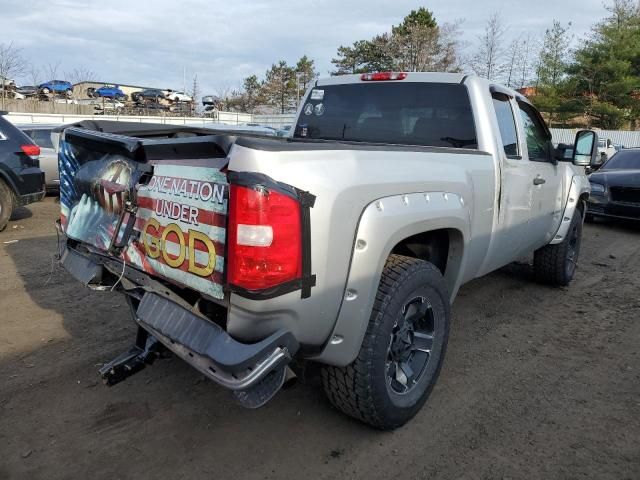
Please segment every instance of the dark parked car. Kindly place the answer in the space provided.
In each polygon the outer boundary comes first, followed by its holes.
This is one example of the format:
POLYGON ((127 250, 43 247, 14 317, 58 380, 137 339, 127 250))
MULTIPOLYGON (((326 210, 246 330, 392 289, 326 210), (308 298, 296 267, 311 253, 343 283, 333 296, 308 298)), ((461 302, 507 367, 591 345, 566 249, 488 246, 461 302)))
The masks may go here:
POLYGON ((640 148, 620 150, 615 154, 596 172, 588 176, 591 184, 591 192, 587 205, 587 218, 593 218, 594 216, 627 219, 640 220, 640 148))
POLYGON ((40 148, 27 136, 5 118, 0 115, 0 231, 4 230, 13 210, 17 207, 26 205, 41 200, 45 194, 45 174, 39 167, 40 148))
POLYGON ((25 96, 34 96, 38 94, 38 87, 34 86, 21 86, 16 89, 16 93, 17 92, 25 96))
POLYGON ((169 111, 169 107, 167 105, 163 105, 159 103, 151 101, 147 102, 149 103, 144 103, 144 105, 139 106, 138 111, 139 109, 140 114, 144 114, 145 111, 149 111, 153 110, 158 111, 169 111))
POLYGON ((131 97, 135 101, 139 102, 143 102, 147 100, 152 100, 150 99, 156 100, 161 98, 165 98, 165 94, 162 90, 158 89, 147 89, 141 91, 132 93, 131 97))

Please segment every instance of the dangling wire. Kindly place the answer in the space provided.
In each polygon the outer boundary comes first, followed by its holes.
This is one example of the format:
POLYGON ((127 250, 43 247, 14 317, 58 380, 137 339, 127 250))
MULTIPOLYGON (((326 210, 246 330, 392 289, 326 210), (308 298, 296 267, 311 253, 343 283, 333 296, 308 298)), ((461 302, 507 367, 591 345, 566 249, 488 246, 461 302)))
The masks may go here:
POLYGON ((122 271, 118 279, 110 289, 112 292, 121 281, 124 275, 126 267, 126 257, 123 256, 123 262, 122 271))

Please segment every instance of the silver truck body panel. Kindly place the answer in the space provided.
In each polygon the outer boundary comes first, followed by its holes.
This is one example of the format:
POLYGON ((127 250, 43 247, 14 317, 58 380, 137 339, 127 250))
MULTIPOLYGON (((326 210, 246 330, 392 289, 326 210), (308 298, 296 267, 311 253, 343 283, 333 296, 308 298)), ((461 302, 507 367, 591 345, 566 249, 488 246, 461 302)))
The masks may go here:
MULTIPOLYGON (((477 241, 470 244, 474 251, 483 251, 490 236, 494 185, 493 161, 491 156, 479 152, 441 148, 433 149, 369 149, 365 146, 356 150, 314 150, 271 152, 254 150, 235 145, 230 153, 229 169, 236 171, 257 171, 315 194, 317 203, 311 210, 312 242, 312 270, 318 280, 310 298, 301 301, 299 291, 265 301, 248 299, 231 293, 227 327, 230 334, 244 340, 254 340, 263 336, 277 325, 290 330, 302 344, 323 344, 333 330, 344 293, 358 225, 367 206, 378 200, 401 195, 447 192, 456 195, 467 203, 468 207, 455 203, 468 225, 470 220, 467 208, 472 209, 471 230, 485 232, 474 237, 477 241), (382 171, 387 172, 382 179, 378 173, 382 171)), ((370 268, 381 271, 386 256, 380 256, 370 268)), ((470 269, 478 269, 482 257, 475 254, 470 269)), ((425 202, 418 214, 428 215, 430 205, 425 202)), ((371 275, 373 295, 380 277, 371 275)), ((460 222, 451 225, 441 224, 441 228, 460 228, 460 222)), ((415 221, 408 217, 396 223, 415 221)), ((410 208, 396 213, 408 215, 410 208)), ((392 231, 385 231, 385 235, 394 236, 392 231)))
MULTIPOLYGON (((234 145, 229 155, 229 170, 261 173, 316 195, 316 204, 311 210, 312 271, 318 279, 310 298, 302 300, 298 291, 267 300, 253 300, 231 293, 227 329, 232 336, 245 341, 259 340, 280 327, 290 330, 302 345, 325 346, 316 360, 335 365, 347 365, 357 354, 369 319, 384 263, 395 244, 412 235, 436 229, 447 229, 450 233, 450 248, 445 277, 452 301, 462 284, 505 265, 565 234, 562 219, 573 214, 568 204, 569 188, 579 184, 577 198, 588 188, 587 178, 568 163, 535 162, 529 161, 520 118, 516 117, 521 159, 507 158, 503 148, 488 81, 477 77, 451 74, 409 73, 404 82, 442 82, 463 83, 467 86, 474 115, 478 145, 478 150, 418 147, 360 145, 347 147, 336 144, 335 148, 266 151, 234 145), (535 176, 545 177, 549 184, 533 185, 535 176)), ((360 82, 359 74, 319 80, 313 89, 328 85, 360 82)), ((517 103, 512 99, 512 105, 517 112, 517 103)))
POLYGON ((339 315, 330 340, 322 354, 316 359, 321 362, 343 366, 351 362, 360 348, 374 303, 379 282, 385 262, 394 247, 404 239, 423 232, 444 229, 449 230, 450 250, 445 279, 453 300, 461 279, 460 272, 478 265, 467 265, 468 250, 463 246, 487 240, 488 236, 479 236, 472 240, 470 233, 472 204, 464 201, 464 196, 458 193, 432 191, 387 197, 375 201, 366 208, 360 221, 348 279, 339 315), (380 235, 383 230, 389 235, 380 235))

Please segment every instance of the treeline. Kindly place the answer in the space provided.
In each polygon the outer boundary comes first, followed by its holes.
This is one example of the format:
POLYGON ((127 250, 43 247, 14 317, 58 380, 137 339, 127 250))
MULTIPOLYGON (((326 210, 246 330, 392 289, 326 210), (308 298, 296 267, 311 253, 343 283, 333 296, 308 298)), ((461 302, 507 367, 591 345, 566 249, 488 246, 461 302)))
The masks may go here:
MULTIPOLYGON (((358 40, 351 45, 338 47, 336 55, 332 60, 333 75, 380 71, 418 71, 471 72, 516 89, 528 87, 526 93, 554 126, 590 126, 608 129, 639 127, 640 113, 640 5, 631 0, 614 0, 607 6, 608 16, 594 25, 586 38, 576 39, 571 32, 571 23, 564 24, 555 20, 543 34, 523 33, 507 42, 508 30, 499 14, 490 15, 483 32, 471 46, 461 42, 462 21, 439 23, 430 11, 423 7, 410 12, 401 23, 370 39, 358 40)), ((230 107, 250 112, 260 105, 269 105, 281 112, 292 111, 309 82, 317 78, 314 62, 305 56, 293 67, 282 61, 273 65, 261 80, 254 76, 245 78, 243 88, 230 95, 227 102, 230 107)))
POLYGON ((472 71, 481 76, 517 89, 528 87, 527 93, 554 126, 591 126, 609 129, 638 127, 640 116, 640 5, 632 0, 614 0, 607 7, 609 16, 594 25, 588 36, 575 42, 570 23, 563 24, 555 19, 540 39, 530 33, 521 35, 506 44, 506 38, 508 31, 499 15, 494 13, 487 21, 482 35, 477 38, 467 56, 464 51, 466 46, 459 41, 461 22, 439 25, 431 12, 424 8, 413 11, 397 26, 392 26, 390 32, 378 35, 369 40, 360 40, 349 46, 340 46, 332 62, 335 67, 333 74, 355 73, 388 70, 462 72, 472 71))
POLYGON ((224 109, 249 113, 254 113, 258 107, 267 106, 280 113, 286 113, 295 109, 311 82, 318 78, 318 73, 315 69, 314 61, 310 59, 305 55, 294 65, 288 65, 286 61, 281 60, 269 68, 262 79, 255 75, 249 76, 243 80, 242 87, 238 89, 220 92, 220 106, 224 109))
MULTIPOLYGON (((571 25, 554 20, 544 33, 523 33, 509 41, 510 33, 498 13, 490 16, 481 35, 470 45, 462 41, 462 21, 439 23, 429 10, 423 7, 412 11, 398 24, 372 38, 355 41, 352 45, 340 46, 331 62, 333 66, 332 75, 380 71, 409 71, 474 72, 481 76, 517 89, 528 87, 526 93, 554 126, 590 126, 611 129, 640 127, 640 4, 635 0, 609 0, 608 16, 595 24, 585 38, 576 39, 571 31, 571 25)), ((319 76, 314 61, 305 55, 292 66, 282 60, 272 65, 261 78, 255 74, 244 79, 240 88, 218 91, 219 103, 218 108, 253 113, 258 109, 284 113, 294 111, 309 85, 319 76)), ((43 78, 49 80, 58 78, 59 62, 49 64, 43 69, 32 68, 22 57, 18 48, 11 44, 0 44, 0 87, 3 98, 6 94, 5 78, 28 77, 34 86, 43 78)), ((82 67, 65 74, 65 78, 75 83, 94 79, 94 73, 82 67)), ((193 97, 198 95, 197 78, 194 78, 193 97)))

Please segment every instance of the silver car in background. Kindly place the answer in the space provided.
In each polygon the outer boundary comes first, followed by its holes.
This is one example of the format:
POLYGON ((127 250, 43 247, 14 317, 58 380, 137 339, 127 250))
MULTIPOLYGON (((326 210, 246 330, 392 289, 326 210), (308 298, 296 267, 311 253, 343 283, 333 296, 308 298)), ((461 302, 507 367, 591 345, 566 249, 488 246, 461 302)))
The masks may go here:
POLYGON ((29 136, 40 148, 41 152, 39 160, 41 169, 45 172, 45 180, 47 192, 58 192, 60 183, 58 169, 57 153, 54 146, 51 136, 52 130, 60 125, 46 124, 30 124, 26 125, 17 125, 19 129, 29 136))

